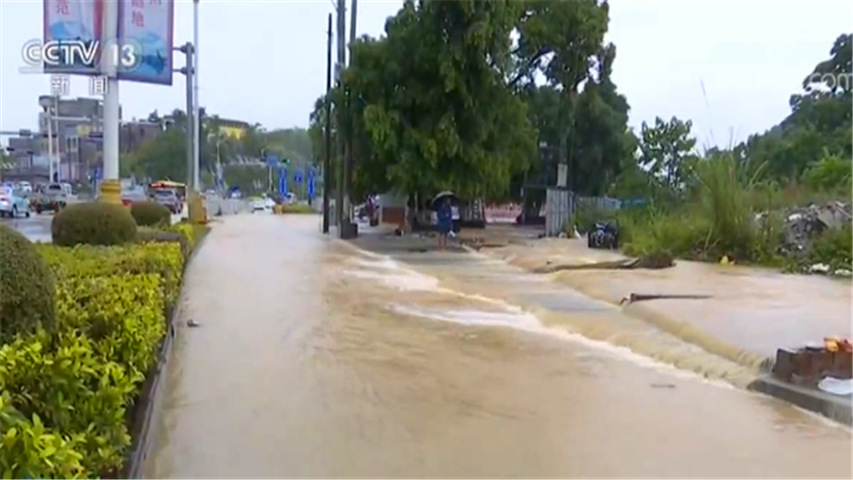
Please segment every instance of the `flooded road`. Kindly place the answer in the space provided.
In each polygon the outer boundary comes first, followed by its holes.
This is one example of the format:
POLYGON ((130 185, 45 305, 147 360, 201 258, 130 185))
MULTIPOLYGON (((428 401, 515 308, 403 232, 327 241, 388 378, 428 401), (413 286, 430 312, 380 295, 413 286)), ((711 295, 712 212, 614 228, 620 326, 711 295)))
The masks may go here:
MULTIPOLYGON (((321 237, 315 216, 241 215, 216 225, 188 270, 183 312, 202 326, 179 330, 154 435, 154 448, 145 467, 146 477, 553 477, 698 476, 851 477, 851 432, 777 401, 738 389, 725 382, 709 382, 612 346, 569 333, 580 317, 617 322, 607 307, 579 296, 550 306, 551 317, 543 320, 514 306, 499 264, 477 260, 461 270, 462 254, 409 254, 410 265, 379 255, 361 253, 341 242, 321 237)), ((532 292, 541 291, 546 305, 550 285, 531 283, 522 289, 531 303, 532 292)))
MULTIPOLYGON (((630 293, 684 295, 708 295, 712 298, 699 300, 667 299, 644 302, 628 307, 627 311, 678 335, 683 339, 713 350, 712 340, 718 340, 726 345, 739 347, 727 353, 719 346, 720 353, 732 358, 741 352, 752 352, 763 357, 773 357, 779 347, 799 347, 810 342, 820 342, 826 336, 852 337, 851 324, 853 293, 850 279, 835 279, 818 276, 786 274, 769 269, 719 265, 678 260, 674 268, 658 270, 568 270, 545 276, 550 280, 615 305, 630 293)), ((514 245, 490 251, 488 255, 504 259, 524 270, 550 264, 578 265, 625 259, 619 253, 588 249, 583 240, 549 239, 539 241, 534 245, 514 245)))

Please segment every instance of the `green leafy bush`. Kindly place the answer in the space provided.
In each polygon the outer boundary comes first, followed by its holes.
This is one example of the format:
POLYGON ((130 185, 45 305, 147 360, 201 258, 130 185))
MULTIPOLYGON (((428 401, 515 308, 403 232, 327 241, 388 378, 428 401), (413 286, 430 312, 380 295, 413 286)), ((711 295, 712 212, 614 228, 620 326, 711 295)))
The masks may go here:
POLYGON ((171 213, 167 207, 158 203, 150 201, 144 201, 140 202, 132 202, 130 212, 138 226, 150 226, 169 225, 171 218, 171 213))
POLYGON ((162 229, 147 227, 139 227, 137 234, 137 243, 154 243, 173 242, 179 244, 184 257, 188 257, 191 251, 190 242, 183 234, 171 231, 166 231, 162 229))
POLYGON ((165 300, 161 292, 161 276, 157 274, 139 274, 89 277, 83 276, 69 279, 60 285, 57 292, 58 317, 62 319, 62 329, 80 332, 93 341, 92 350, 102 358, 109 358, 125 368, 128 376, 135 382, 141 382, 153 364, 158 344, 166 333, 165 310, 165 300))
POLYGON ((312 207, 307 205, 295 204, 283 204, 274 206, 274 213, 287 214, 317 214, 318 212, 312 207))
POLYGON ((5 478, 85 478, 87 473, 81 462, 83 456, 74 448, 84 439, 82 433, 71 436, 61 435, 55 430, 46 427, 39 416, 34 414, 30 419, 11 406, 10 392, 2 391, 0 395, 0 455, 0 474, 5 478))
POLYGON ((808 257, 808 264, 822 263, 827 265, 832 269, 853 269, 853 228, 848 224, 840 228, 827 230, 815 239, 808 257))
POLYGON ((36 249, 46 260, 47 269, 58 279, 55 301, 56 323, 54 330, 37 329, 34 333, 18 336, 0 348, 0 421, 1 433, 0 466, 5 478, 39 478, 120 477, 131 440, 128 421, 147 375, 157 360, 158 349, 167 332, 167 304, 177 298, 185 258, 178 242, 136 243, 111 247, 80 245, 71 248, 52 245, 37 245, 36 249))
POLYGON ((121 468, 124 451, 131 443, 125 420, 125 413, 138 387, 126 373, 125 368, 111 359, 97 354, 92 340, 73 329, 60 329, 55 336, 44 334, 22 337, 0 349, 0 388, 9 394, 11 406, 28 417, 37 416, 50 428, 67 435, 80 437, 75 449, 82 455, 81 464, 90 472, 111 472, 121 468))
POLYGON ((0 225, 0 289, 0 341, 5 341, 19 333, 33 332, 40 325, 50 329, 54 323, 54 280, 47 264, 30 241, 19 233, 4 225, 0 225))
POLYGON ((203 225, 197 225, 186 222, 183 222, 167 227, 166 231, 177 233, 183 236, 187 242, 190 250, 193 250, 209 231, 210 227, 203 225))
POLYGON ((51 227, 53 243, 62 246, 72 246, 80 244, 97 245, 118 245, 134 241, 136 237, 137 225, 131 213, 121 205, 116 205, 100 202, 89 202, 69 205, 54 216, 51 227))
POLYGON ((175 301, 179 293, 180 283, 185 260, 179 243, 151 243, 104 247, 85 245, 80 245, 70 248, 61 248, 51 245, 40 245, 39 249, 59 282, 75 278, 113 275, 117 273, 130 274, 156 273, 162 277, 162 293, 168 305, 175 301))

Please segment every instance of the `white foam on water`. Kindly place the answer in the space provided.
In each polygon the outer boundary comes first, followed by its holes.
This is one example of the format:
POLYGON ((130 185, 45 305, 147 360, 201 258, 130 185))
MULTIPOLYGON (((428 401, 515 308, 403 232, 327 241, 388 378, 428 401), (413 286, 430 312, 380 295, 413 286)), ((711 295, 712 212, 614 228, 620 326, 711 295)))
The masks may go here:
POLYGON ((396 273, 374 272, 363 270, 344 270, 344 274, 364 279, 380 281, 390 287, 405 291, 440 291, 438 279, 424 275, 414 275, 407 273, 396 273))
POLYGON ((505 327, 534 332, 541 326, 536 318, 528 314, 512 312, 491 312, 476 310, 441 310, 416 308, 400 304, 392 304, 387 307, 397 313, 470 326, 484 326, 505 327))
POLYGON ((638 366, 666 373, 679 378, 697 380, 724 388, 735 389, 731 384, 718 380, 709 379, 696 374, 636 353, 628 348, 593 339, 561 329, 544 326, 536 316, 513 305, 507 304, 507 312, 501 313, 473 310, 429 310, 398 304, 392 304, 387 307, 396 313, 406 315, 476 327, 488 327, 509 328, 534 334, 543 335, 569 342, 583 345, 629 362, 638 366))

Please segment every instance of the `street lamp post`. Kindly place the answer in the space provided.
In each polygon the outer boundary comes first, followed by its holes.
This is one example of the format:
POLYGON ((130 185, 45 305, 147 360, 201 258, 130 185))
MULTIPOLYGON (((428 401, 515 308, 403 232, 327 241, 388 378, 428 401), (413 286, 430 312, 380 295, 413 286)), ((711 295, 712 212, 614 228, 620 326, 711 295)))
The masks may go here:
POLYGON ((194 69, 192 78, 193 84, 193 130, 194 134, 193 145, 194 158, 193 181, 193 190, 197 192, 200 188, 199 166, 200 160, 200 135, 201 131, 200 127, 199 80, 198 74, 199 56, 199 0, 193 0, 193 67, 194 69))
MULTIPOLYGON (((119 179, 119 83, 117 76, 116 58, 112 54, 112 49, 102 49, 101 56, 101 63, 104 67, 103 73, 106 78, 106 88, 103 95, 103 172, 100 196, 100 200, 108 203, 121 204, 121 185, 119 179)), ((118 38, 118 1, 107 1, 103 3, 102 35, 108 39, 118 38)))
POLYGON ((52 96, 50 97, 39 97, 39 104, 43 109, 46 117, 48 141, 48 146, 49 182, 54 182, 54 166, 53 143, 53 112, 54 104, 52 96))
MULTIPOLYGON (((194 46, 189 42, 175 50, 180 52, 186 55, 186 66, 176 71, 186 76, 186 108, 188 116, 194 111, 192 86, 195 69, 193 64, 194 56, 194 46)), ((187 194, 190 198, 194 189, 193 183, 195 176, 195 142, 197 135, 194 128, 194 122, 188 117, 186 122, 187 156, 187 194)))

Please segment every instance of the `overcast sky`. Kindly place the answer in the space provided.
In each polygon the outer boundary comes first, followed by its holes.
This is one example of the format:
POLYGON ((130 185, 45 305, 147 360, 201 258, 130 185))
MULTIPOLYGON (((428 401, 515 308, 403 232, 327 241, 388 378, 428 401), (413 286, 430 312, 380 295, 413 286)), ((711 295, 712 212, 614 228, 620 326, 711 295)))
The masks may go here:
MULTIPOLYGON (((832 42, 840 33, 853 31, 853 1, 839 0, 612 0, 608 39, 617 45, 614 80, 631 105, 630 124, 635 127, 658 116, 691 119, 700 145, 726 145, 773 126, 788 113, 788 99, 817 62, 827 58, 832 42)), ((200 96, 203 107, 223 117, 258 122, 270 129, 306 125, 315 100, 325 90, 326 16, 333 11, 331 0, 200 0, 200 96)), ((37 124, 37 95, 49 93, 48 76, 19 73, 22 44, 41 35, 42 0, 1 0, 0 5, 0 130, 34 128, 37 124)), ((172 87, 123 83, 120 91, 124 119, 147 116, 152 110, 167 112, 185 105, 184 78, 177 74, 172 87)), ((357 34, 380 35, 386 18, 398 11, 401 1, 359 0, 357 34)), ((175 44, 192 40, 192 3, 188 0, 176 1, 175 44)), ((72 79, 71 96, 88 96, 88 84, 85 78, 72 79)), ((175 64, 183 64, 180 53, 175 64)))

